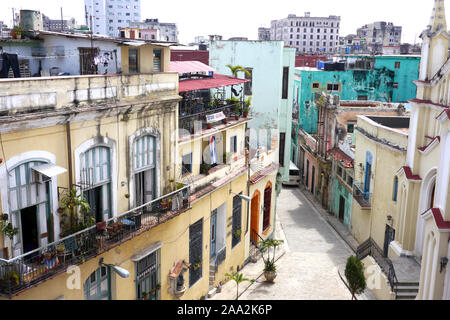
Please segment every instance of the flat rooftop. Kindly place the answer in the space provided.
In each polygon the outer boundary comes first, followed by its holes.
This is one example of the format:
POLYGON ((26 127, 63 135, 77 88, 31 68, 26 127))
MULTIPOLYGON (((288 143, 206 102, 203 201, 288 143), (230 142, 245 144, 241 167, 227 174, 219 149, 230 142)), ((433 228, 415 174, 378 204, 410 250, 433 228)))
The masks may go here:
POLYGON ((398 130, 405 133, 409 133, 410 118, 408 117, 394 117, 372 116, 367 116, 369 119, 383 126, 398 130))

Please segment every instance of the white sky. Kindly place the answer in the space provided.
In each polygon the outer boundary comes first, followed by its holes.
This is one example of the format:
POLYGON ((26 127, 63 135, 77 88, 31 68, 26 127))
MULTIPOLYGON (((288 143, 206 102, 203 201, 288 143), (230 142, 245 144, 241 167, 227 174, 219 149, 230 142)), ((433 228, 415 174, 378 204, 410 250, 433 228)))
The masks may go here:
MULTIPOLYGON (((403 27, 402 42, 414 43, 415 38, 419 42, 418 36, 425 29, 431 15, 434 0, 325 0, 313 1, 299 0, 295 1, 289 0, 232 0, 222 1, 200 0, 167 0, 163 1, 141 0, 141 18, 158 18, 160 22, 172 22, 177 24, 179 32, 179 42, 184 43, 193 41, 195 36, 214 34, 224 35, 224 39, 237 36, 247 37, 251 39, 257 39, 257 29, 262 26, 269 27, 271 20, 285 18, 289 14, 303 16, 305 12, 311 12, 311 16, 321 16, 336 15, 341 16, 341 26, 340 35, 344 36, 350 33, 356 33, 356 29, 365 24, 377 21, 387 21, 403 27)), ((38 10, 54 19, 60 18, 60 7, 62 6, 65 19, 75 17, 78 23, 84 23, 84 0, 0 0, 0 19, 10 26, 12 18, 12 8, 38 10)), ((448 1, 446 6, 447 18, 450 17, 448 1)))

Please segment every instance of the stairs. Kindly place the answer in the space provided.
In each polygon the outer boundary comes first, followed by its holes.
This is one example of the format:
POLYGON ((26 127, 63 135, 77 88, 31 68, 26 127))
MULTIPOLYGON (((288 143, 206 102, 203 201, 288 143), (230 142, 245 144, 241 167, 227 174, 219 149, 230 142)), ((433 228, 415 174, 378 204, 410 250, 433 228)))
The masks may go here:
POLYGON ((209 268, 209 287, 208 298, 211 298, 215 294, 217 289, 214 284, 216 272, 216 268, 214 264, 211 264, 209 268))
POLYGON ((396 300, 415 300, 419 290, 419 283, 413 282, 399 282, 397 283, 396 284, 395 290, 396 296, 396 300))

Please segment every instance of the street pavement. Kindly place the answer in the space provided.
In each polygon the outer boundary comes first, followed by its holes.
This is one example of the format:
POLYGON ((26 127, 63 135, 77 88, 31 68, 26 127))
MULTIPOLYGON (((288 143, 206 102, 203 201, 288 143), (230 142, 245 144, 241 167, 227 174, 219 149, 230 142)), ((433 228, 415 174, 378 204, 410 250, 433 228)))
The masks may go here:
MULTIPOLYGON (((256 263, 249 262, 241 271, 245 277, 256 280, 253 284, 246 282, 239 284, 239 300, 351 300, 351 295, 339 276, 338 269, 343 277, 347 258, 354 254, 351 248, 331 226, 325 220, 316 208, 305 196, 299 188, 283 188, 277 201, 277 216, 275 238, 285 241, 284 245, 277 250, 277 277, 274 283, 264 282, 262 258, 256 263)), ((234 281, 229 281, 222 286, 221 292, 208 299, 221 300, 231 300, 236 298, 236 285, 234 281)), ((373 294, 367 289, 358 299, 363 300, 374 299, 373 294)))

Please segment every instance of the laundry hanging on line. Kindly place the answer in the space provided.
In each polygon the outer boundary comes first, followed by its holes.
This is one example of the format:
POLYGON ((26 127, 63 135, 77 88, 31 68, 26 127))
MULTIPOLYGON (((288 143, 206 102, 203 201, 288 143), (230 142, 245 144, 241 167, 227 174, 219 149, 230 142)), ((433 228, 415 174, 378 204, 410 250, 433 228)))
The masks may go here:
POLYGON ((1 56, 2 61, 0 65, 1 67, 0 74, 0 78, 8 78, 8 76, 10 68, 12 69, 14 76, 14 78, 21 78, 18 56, 17 54, 13 54, 3 53, 1 56))

